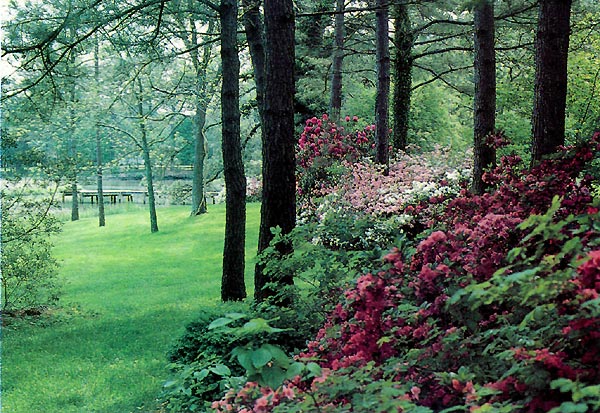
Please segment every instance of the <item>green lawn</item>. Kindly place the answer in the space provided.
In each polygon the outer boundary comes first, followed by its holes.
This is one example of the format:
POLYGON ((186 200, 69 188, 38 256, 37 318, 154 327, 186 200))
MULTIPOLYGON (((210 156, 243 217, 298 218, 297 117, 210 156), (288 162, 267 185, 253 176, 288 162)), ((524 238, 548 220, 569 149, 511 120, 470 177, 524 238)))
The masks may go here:
MULTIPOLYGON (((55 255, 61 263, 60 276, 65 280, 64 293, 61 298, 62 309, 46 322, 12 324, 3 329, 2 358, 2 412, 10 413, 104 412, 108 413, 151 412, 156 409, 156 398, 167 375, 165 354, 174 340, 180 336, 186 324, 194 319, 197 314, 210 307, 225 306, 219 302, 225 213, 223 205, 211 206, 208 214, 190 219, 188 207, 169 207, 158 210, 160 233, 150 234, 147 211, 141 210, 107 216, 107 227, 99 228, 94 217, 66 223, 63 231, 56 240, 55 255)), ((247 288, 250 296, 259 221, 259 204, 251 204, 248 208, 247 267, 247 288)))

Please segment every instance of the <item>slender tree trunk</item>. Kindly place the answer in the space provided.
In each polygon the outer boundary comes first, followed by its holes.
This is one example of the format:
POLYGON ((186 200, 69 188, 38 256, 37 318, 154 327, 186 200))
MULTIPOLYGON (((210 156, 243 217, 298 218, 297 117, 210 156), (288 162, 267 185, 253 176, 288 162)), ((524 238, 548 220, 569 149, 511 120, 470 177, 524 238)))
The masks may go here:
POLYGON ((75 221, 79 220, 79 201, 78 197, 79 197, 77 181, 77 176, 75 172, 71 184, 72 199, 71 212, 71 221, 75 221))
POLYGON ((145 126, 141 126, 143 130, 141 139, 143 147, 143 156, 145 171, 145 175, 147 182, 147 187, 149 207, 150 220, 151 232, 154 233, 159 231, 157 218, 155 196, 153 182, 153 176, 151 160, 150 155, 150 151, 148 146, 146 133, 145 130, 145 126))
POLYGON ((376 0, 376 44, 377 76, 377 89, 375 114, 376 126, 376 154, 375 158, 376 162, 384 166, 384 172, 387 176, 389 165, 389 125, 388 121, 389 105, 390 77, 389 31, 388 22, 388 5, 387 0, 376 0))
MULTIPOLYGON (((99 227, 103 227, 106 225, 105 214, 105 208, 103 194, 103 170, 102 147, 102 140, 99 126, 95 125, 96 131, 95 130, 96 137, 95 141, 96 147, 96 158, 97 180, 98 204, 98 209, 99 227)), ((94 72, 96 87, 100 88, 99 69, 99 47, 97 38, 94 47, 94 72)))
POLYGON ((533 132, 532 153, 532 165, 541 160, 543 156, 554 152, 557 148, 565 143, 565 116, 567 85, 567 65, 569 42, 571 0, 540 0, 539 9, 535 59, 536 66, 534 102, 532 125, 533 132))
MULTIPOLYGON (((75 221, 79 220, 79 201, 78 186, 77 179, 78 181, 77 149, 75 137, 71 136, 70 138, 69 145, 70 161, 72 170, 70 172, 72 198, 71 209, 71 221, 75 221)), ((75 117, 74 110, 72 107, 70 110, 71 133, 74 133, 75 127, 75 117)), ((75 101, 74 93, 73 91, 71 104, 74 105, 75 101)))
MULTIPOLYGON (((190 45, 192 61, 196 71, 196 94, 195 96, 196 104, 194 120, 194 131, 195 135, 194 144, 194 157, 192 191, 192 201, 191 216, 200 215, 207 212, 207 205, 205 193, 204 172, 204 166, 206 155, 206 138, 204 133, 204 129, 206 122, 206 111, 210 98, 207 93, 207 79, 208 65, 210 61, 211 48, 207 45, 203 48, 202 57, 200 57, 197 49, 198 41, 193 19, 190 19, 191 41, 190 45)), ((211 32, 214 26, 213 19, 209 23, 208 31, 211 32)))
POLYGON ((145 175, 147 183, 148 200, 149 208, 151 232, 154 233, 159 231, 157 218, 155 197, 153 181, 153 174, 150 153, 150 148, 148 142, 147 132, 143 102, 143 90, 141 81, 138 77, 138 110, 140 134, 140 141, 145 170, 145 175))
POLYGON ((408 133, 412 79, 412 58, 413 36, 407 4, 399 2, 394 5, 394 23, 395 27, 394 42, 395 46, 394 67, 394 89, 393 112, 394 121, 393 124, 393 148, 405 151, 408 143, 408 133))
POLYGON ((244 277, 245 259, 246 187, 246 181, 242 156, 240 133, 239 88, 239 76, 240 66, 238 57, 237 36, 237 22, 238 0, 221 0, 220 12, 221 30, 221 54, 223 73, 221 94, 222 114, 222 145, 225 185, 226 185, 226 220, 221 297, 223 301, 243 300, 246 296, 244 277))
MULTIPOLYGON (((78 178, 78 166, 77 141, 74 136, 76 129, 76 115, 75 113, 76 97, 75 85, 73 83, 70 90, 69 115, 69 128, 70 126, 68 148, 71 165, 71 182, 70 180, 72 194, 71 215, 71 221, 75 221, 79 220, 79 209, 78 178)), ((70 67, 75 68, 75 54, 73 53, 69 59, 70 67)), ((72 38, 76 37, 71 28, 69 31, 71 39, 72 38)))
POLYGON ((341 114, 342 100, 342 73, 344 54, 344 41, 345 31, 344 14, 345 0, 336 0, 336 12, 334 34, 334 48, 332 56, 331 92, 329 109, 331 117, 334 123, 339 123, 341 114))
POLYGON ((96 147, 97 187, 98 199, 98 209, 99 227, 103 227, 106 225, 105 212, 105 208, 103 194, 103 166, 101 136, 100 131, 98 125, 96 128, 96 140, 95 138, 96 147))
POLYGON ((205 108, 200 108, 201 104, 197 102, 196 111, 194 118, 194 131, 195 135, 194 146, 194 159, 192 185, 192 206, 191 215, 194 216, 203 214, 207 212, 207 206, 205 193, 204 176, 204 164, 206 156, 206 141, 203 129, 206 121, 206 113, 205 108))
MULTIPOLYGON (((243 17, 243 21, 253 67, 255 86, 256 84, 256 97, 261 124, 261 130, 264 125, 264 106, 265 84, 265 51, 264 28, 260 13, 260 0, 243 0, 244 13, 243 17)), ((264 133, 261 135, 264 137, 264 133)))
MULTIPOLYGON (((284 235, 288 233, 295 227, 296 207, 295 150, 294 119, 294 61, 295 57, 294 42, 294 13, 292 0, 265 0, 266 66, 265 115, 265 141, 263 147, 263 192, 258 252, 260 253, 266 249, 273 237, 272 228, 279 227, 284 235)), ((264 288, 270 281, 283 285, 293 284, 293 274, 280 274, 277 279, 270 279, 269 275, 264 273, 264 266, 257 264, 255 270, 255 299, 260 302, 268 297, 272 297, 278 292, 271 288, 264 288)), ((276 249, 283 255, 292 252, 292 245, 283 242, 276 245, 276 249)))
POLYGON ((482 178, 484 170, 495 164, 495 149, 486 143, 487 137, 495 131, 496 89, 496 71, 494 41, 494 9, 493 2, 488 0, 477 3, 474 13, 475 22, 474 39, 474 82, 475 86, 474 107, 474 163, 472 191, 477 194, 482 194, 485 190, 486 186, 482 178))

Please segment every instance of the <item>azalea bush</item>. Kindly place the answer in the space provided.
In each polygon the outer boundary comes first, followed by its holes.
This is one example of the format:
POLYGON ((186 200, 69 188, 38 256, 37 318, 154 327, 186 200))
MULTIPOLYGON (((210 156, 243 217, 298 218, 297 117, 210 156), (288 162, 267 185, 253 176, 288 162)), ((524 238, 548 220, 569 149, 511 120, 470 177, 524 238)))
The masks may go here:
POLYGON ((383 263, 358 277, 353 286, 345 290, 307 350, 298 356, 303 363, 317 362, 321 371, 304 372, 276 389, 249 383, 240 388, 230 390, 222 400, 212 405, 218 411, 277 412, 309 411, 336 412, 408 411, 421 412, 467 411, 474 412, 542 412, 595 411, 600 408, 598 360, 600 356, 600 227, 599 201, 592 196, 593 178, 585 172, 600 147, 597 135, 592 143, 569 149, 529 170, 517 157, 508 156, 484 178, 496 189, 478 197, 464 190, 454 199, 442 203, 443 211, 425 224, 429 227, 413 255, 404 245, 392 250, 383 258, 383 263))
POLYGON ((462 189, 469 186, 471 163, 453 159, 450 151, 438 146, 428 153, 421 153, 415 148, 409 148, 409 152, 395 152, 390 162, 388 174, 383 174, 383 167, 373 161, 374 125, 349 131, 358 121, 358 117, 346 117, 347 126, 339 126, 329 122, 325 114, 321 119, 313 118, 306 121, 306 126, 299 139, 297 157, 298 163, 299 223, 320 222, 319 239, 326 245, 336 248, 370 248, 374 245, 386 246, 395 239, 400 227, 404 233, 415 236, 440 212, 447 201, 458 195, 462 189))

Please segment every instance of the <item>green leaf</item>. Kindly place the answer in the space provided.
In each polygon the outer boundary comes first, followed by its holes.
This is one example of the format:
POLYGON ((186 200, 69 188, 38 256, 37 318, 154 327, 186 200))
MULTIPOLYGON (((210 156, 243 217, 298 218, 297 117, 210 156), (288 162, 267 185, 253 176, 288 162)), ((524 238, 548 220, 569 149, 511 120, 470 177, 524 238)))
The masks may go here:
POLYGON ((553 380, 550 385, 552 390, 553 389, 560 389, 561 393, 571 392, 575 387, 575 383, 572 381, 568 379, 564 378, 558 378, 560 379, 553 380))
POLYGON ((209 370, 207 369, 203 369, 199 371, 194 373, 193 376, 193 377, 199 381, 201 381, 205 379, 208 375, 209 374, 209 370))
POLYGON ((252 372, 255 370, 252 361, 251 354, 250 356, 251 350, 241 347, 235 347, 232 353, 237 359, 240 365, 248 372, 252 372))
POLYGON ((247 314, 241 313, 237 313, 233 312, 235 313, 229 313, 225 314, 226 317, 231 319, 234 320, 239 320, 248 317, 247 314))
POLYGON ((286 378, 286 374, 284 370, 277 365, 273 365, 263 370, 262 375, 263 378, 262 383, 268 386, 273 389, 275 389, 281 386, 286 378))
POLYGON ((280 366, 285 367, 289 366, 290 362, 290 358, 280 347, 270 344, 264 344, 263 347, 267 349, 271 355, 273 360, 280 366))
POLYGON ((560 406, 556 412, 565 413, 584 413, 588 411, 588 408, 587 404, 583 403, 564 402, 560 406))
POLYGON ((306 366, 307 370, 310 372, 312 377, 320 377, 322 374, 322 370, 320 366, 317 363, 313 362, 309 362, 306 366))
POLYGON ((252 362, 255 368, 259 369, 266 365, 272 358, 272 354, 264 345, 259 348, 251 352, 251 356, 252 362))
POLYGON ((532 268, 528 269, 522 271, 516 272, 505 277, 505 283, 521 283, 529 281, 541 270, 537 267, 532 268))
POLYGON ((292 379, 297 376, 301 375, 305 367, 304 363, 299 362, 295 362, 290 365, 286 372, 286 379, 292 379))
POLYGON ((228 325, 232 323, 234 320, 230 318, 222 317, 223 318, 218 318, 213 321, 209 324, 208 329, 210 330, 223 327, 228 325))
POLYGON ((230 376, 231 374, 229 367, 223 364, 218 364, 213 367, 209 370, 213 373, 223 377, 230 376))

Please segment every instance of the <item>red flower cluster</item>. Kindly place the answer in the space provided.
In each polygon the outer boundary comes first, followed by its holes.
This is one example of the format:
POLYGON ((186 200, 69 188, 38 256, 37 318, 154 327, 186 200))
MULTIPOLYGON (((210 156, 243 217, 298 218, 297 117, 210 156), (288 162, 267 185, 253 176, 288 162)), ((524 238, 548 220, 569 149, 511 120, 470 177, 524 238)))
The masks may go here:
MULTIPOLYGON (((373 139, 374 129, 374 125, 367 125, 364 130, 346 134, 344 127, 331 122, 325 113, 320 119, 315 117, 307 120, 303 131, 298 142, 299 146, 299 150, 297 156, 297 162, 303 168, 309 168, 313 163, 315 158, 329 158, 333 159, 354 161, 368 154, 371 150, 373 139)), ((358 121, 358 117, 354 116, 352 119, 353 123, 358 121)), ((348 115, 346 122, 350 122, 350 117, 348 115)))

